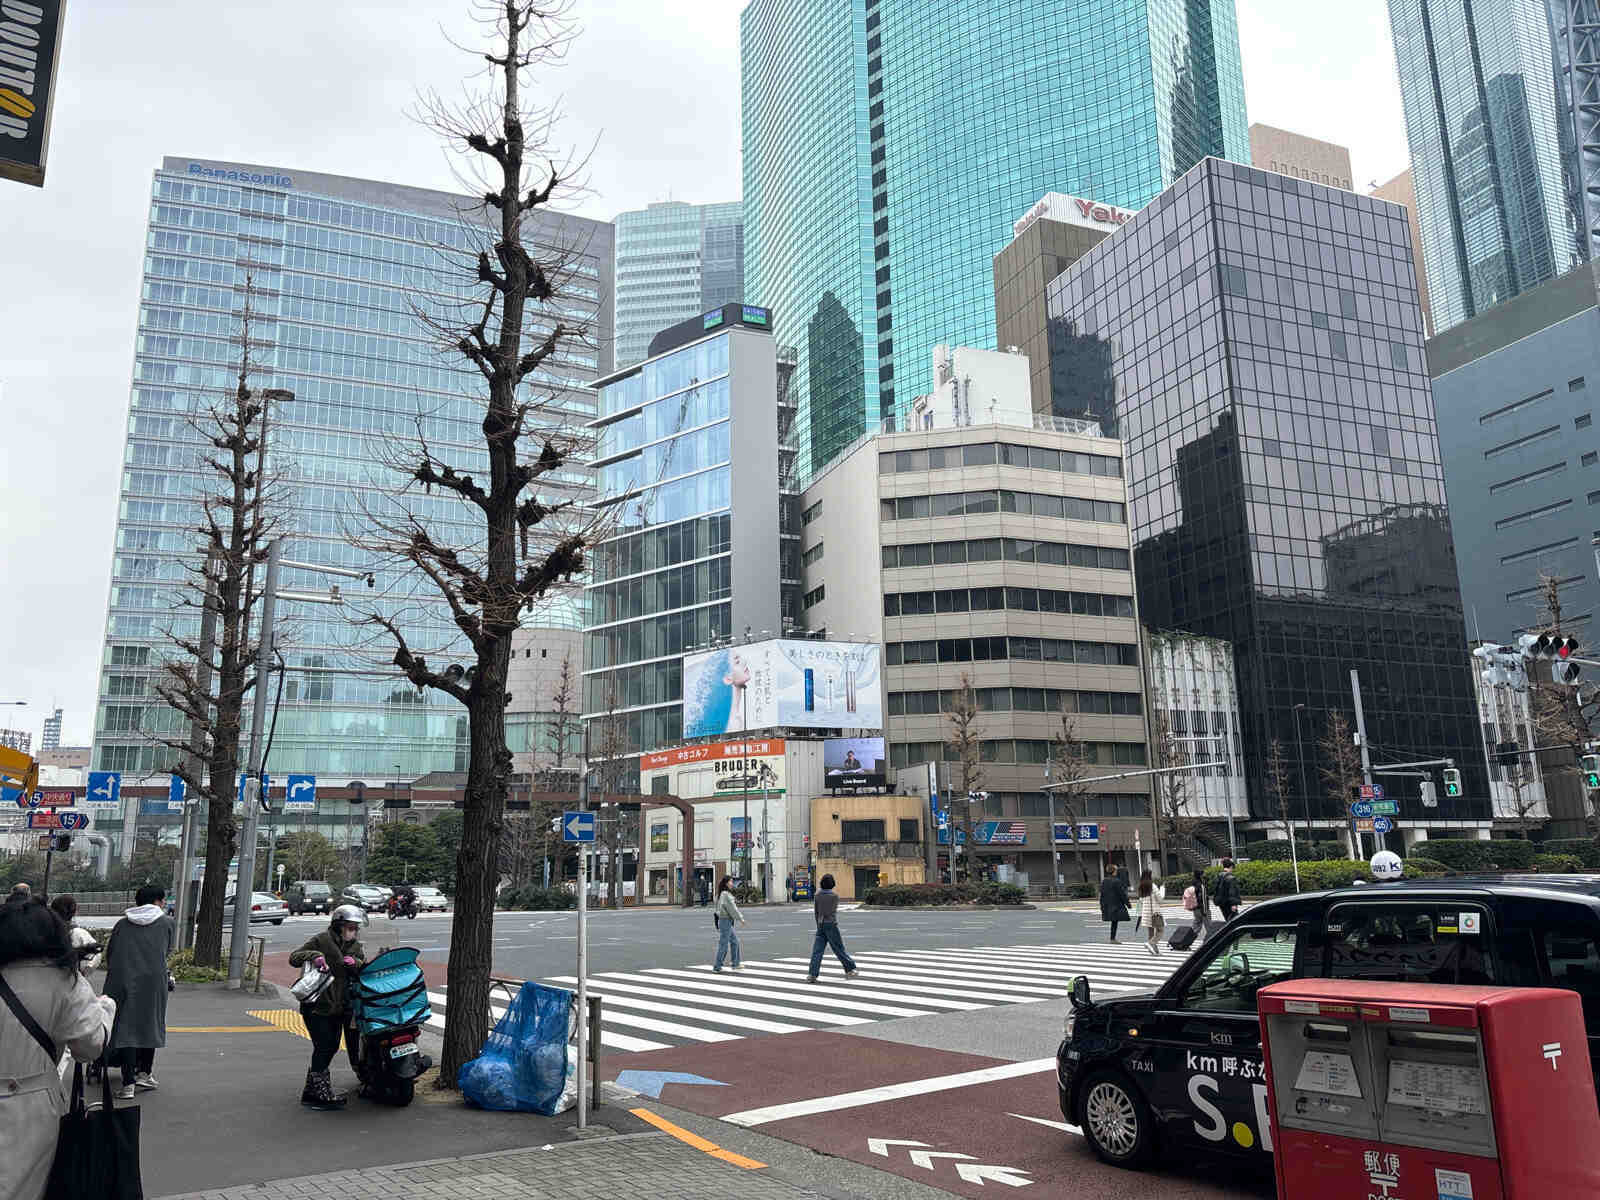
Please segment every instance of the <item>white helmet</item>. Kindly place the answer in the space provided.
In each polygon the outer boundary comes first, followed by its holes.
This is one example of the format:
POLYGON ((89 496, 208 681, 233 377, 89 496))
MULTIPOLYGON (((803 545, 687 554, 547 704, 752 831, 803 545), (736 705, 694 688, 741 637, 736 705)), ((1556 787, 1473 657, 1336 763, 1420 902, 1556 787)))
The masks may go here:
POLYGON ((1401 858, 1390 850, 1382 850, 1374 854, 1370 862, 1370 870, 1374 881, 1389 881, 1401 879, 1403 875, 1403 864, 1401 858))
POLYGON ((342 904, 334 909, 330 916, 330 924, 347 923, 360 927, 367 925, 367 914, 360 906, 349 904, 342 904))

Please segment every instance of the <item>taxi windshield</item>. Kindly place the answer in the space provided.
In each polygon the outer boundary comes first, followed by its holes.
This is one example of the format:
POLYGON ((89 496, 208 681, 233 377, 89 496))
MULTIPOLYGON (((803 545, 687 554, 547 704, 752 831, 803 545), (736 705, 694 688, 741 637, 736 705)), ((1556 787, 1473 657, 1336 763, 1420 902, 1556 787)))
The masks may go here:
POLYGON ((1328 977, 1339 978, 1450 984, 1490 984, 1496 982, 1492 959, 1486 946, 1486 916, 1478 909, 1463 909, 1458 903, 1447 908, 1439 905, 1349 906, 1334 909, 1327 924, 1328 977))

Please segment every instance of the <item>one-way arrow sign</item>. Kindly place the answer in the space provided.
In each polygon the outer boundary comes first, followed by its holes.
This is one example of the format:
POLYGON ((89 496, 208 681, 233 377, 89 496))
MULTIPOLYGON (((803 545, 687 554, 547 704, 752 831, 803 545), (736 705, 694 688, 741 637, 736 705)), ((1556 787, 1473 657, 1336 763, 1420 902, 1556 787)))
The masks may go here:
POLYGON ((569 810, 564 812, 562 820, 562 828, 563 840, 567 842, 594 842, 596 831, 594 812, 569 810))

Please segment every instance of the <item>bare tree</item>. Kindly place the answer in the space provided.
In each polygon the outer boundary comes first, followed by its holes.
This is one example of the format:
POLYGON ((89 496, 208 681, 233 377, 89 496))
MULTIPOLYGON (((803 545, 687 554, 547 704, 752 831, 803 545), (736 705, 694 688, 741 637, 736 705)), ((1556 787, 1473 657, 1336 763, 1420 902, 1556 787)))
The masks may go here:
POLYGON ((1152 792, 1155 799, 1158 833, 1163 842, 1174 847, 1193 860, 1201 861, 1188 847, 1189 841, 1204 822, 1190 812, 1190 778, 1188 772, 1170 770, 1187 764, 1189 759, 1172 728, 1166 712, 1152 705, 1151 716, 1151 741, 1155 766, 1163 772, 1154 776, 1152 792))
MULTIPOLYGON (((1584 798, 1585 817, 1591 833, 1600 833, 1600 813, 1595 809, 1600 793, 1590 793, 1583 785, 1580 760, 1585 744, 1592 740, 1596 721, 1600 716, 1600 692, 1589 688, 1589 698, 1585 701, 1582 689, 1555 683, 1547 677, 1547 671, 1535 671, 1535 664, 1529 664, 1530 707, 1537 746, 1570 748, 1570 752, 1557 755, 1558 767, 1553 768, 1548 760, 1544 764, 1547 771, 1555 769, 1574 778, 1584 798)), ((1539 578, 1541 603, 1540 622, 1545 631, 1558 635, 1563 632, 1563 609, 1558 578, 1542 572, 1539 578)))
POLYGON ((199 563, 191 566, 191 592, 179 602, 184 610, 213 618, 216 626, 216 647, 202 646, 200 636, 172 627, 165 632, 173 647, 153 690, 188 728, 183 737, 164 720, 157 723, 169 732, 146 735, 170 753, 165 768, 181 776, 192 794, 207 805, 205 864, 194 942, 195 962, 213 966, 221 962, 223 903, 238 839, 233 809, 241 766, 241 715, 247 691, 253 687, 256 650, 250 639, 251 618, 260 596, 255 583, 255 568, 264 562, 274 528, 269 511, 271 496, 264 474, 265 438, 272 392, 254 388, 251 329, 253 280, 247 275, 244 308, 235 342, 239 348, 238 369, 230 391, 186 416, 187 423, 203 444, 196 463, 206 471, 207 489, 200 498, 199 563))
MULTIPOLYGON (((629 777, 633 760, 628 757, 633 748, 625 715, 618 712, 620 701, 615 674, 606 676, 604 712, 593 720, 591 731, 591 755, 602 796, 614 796, 631 790, 629 777)), ((601 801, 605 809, 597 818, 597 837, 605 851, 608 874, 608 899, 614 909, 621 904, 621 855, 624 824, 621 803, 601 801)))
POLYGON ((1289 806, 1290 787, 1287 766, 1284 760, 1282 746, 1279 739, 1274 738, 1270 744, 1265 766, 1267 786, 1276 804, 1278 819, 1292 843, 1296 837, 1289 806))
MULTIPOLYGON (((948 744, 959 767, 960 775, 959 789, 963 815, 959 831, 966 844, 965 863, 968 881, 972 878, 973 848, 972 795, 983 788, 985 773, 981 759, 980 711, 969 672, 962 672, 960 685, 951 695, 945 715, 950 729, 948 744)), ((952 832, 951 843, 952 882, 957 882, 955 871, 956 832, 952 832)))
POLYGON ((428 317, 442 342, 480 376, 483 451, 457 463, 427 440, 420 417, 415 445, 393 454, 408 490, 439 491, 459 506, 455 523, 438 518, 435 503, 418 501, 365 514, 369 529, 363 540, 424 576, 442 599, 472 662, 471 668, 431 666, 426 656, 439 650, 410 644, 398 615, 373 610, 367 619, 394 644, 393 662, 415 686, 450 695, 468 710, 469 750, 447 982, 451 997, 440 1066, 441 1086, 453 1087, 459 1067, 478 1053, 488 1027, 493 917, 512 757, 506 742, 507 679, 512 638, 524 612, 581 570, 594 531, 580 519, 579 496, 560 491, 580 444, 563 388, 543 369, 553 358, 583 345, 586 333, 565 297, 578 270, 576 249, 534 244, 527 232, 535 214, 574 190, 577 171, 551 157, 556 108, 527 106, 522 91, 529 77, 559 63, 576 33, 566 0, 497 0, 477 6, 490 48, 476 56, 489 63, 486 93, 458 108, 432 95, 423 101, 424 118, 476 171, 483 188, 475 205, 485 240, 469 259, 442 248, 444 262, 465 268, 456 290, 473 298, 428 317), (468 522, 476 534, 463 542, 457 531, 468 522))
POLYGON ((1318 741, 1319 773, 1324 784, 1330 805, 1335 813, 1347 811, 1352 798, 1364 781, 1359 750, 1355 744, 1350 723, 1343 712, 1337 709, 1328 711, 1323 732, 1318 741))
MULTIPOLYGON (((1083 882, 1088 883, 1089 877, 1078 836, 1078 826, 1084 815, 1084 806, 1088 790, 1089 766, 1071 714, 1063 707, 1060 713, 1060 726, 1052 737, 1049 750, 1049 766, 1054 795, 1068 823, 1076 864, 1083 882)), ((1054 833, 1052 829, 1051 835, 1053 847, 1054 833)))

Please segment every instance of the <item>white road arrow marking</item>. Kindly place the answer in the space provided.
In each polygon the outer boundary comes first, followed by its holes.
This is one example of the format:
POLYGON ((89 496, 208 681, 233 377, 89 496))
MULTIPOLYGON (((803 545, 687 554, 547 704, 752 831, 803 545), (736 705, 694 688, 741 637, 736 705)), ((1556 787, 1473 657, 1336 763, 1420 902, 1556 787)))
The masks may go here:
POLYGON ((92 794, 105 796, 109 798, 113 792, 109 785, 103 785, 102 787, 94 789, 92 794))
POLYGON ((962 1162, 956 1164, 958 1172, 965 1181, 982 1185, 989 1182, 1001 1183, 1014 1187, 1029 1186, 1034 1181, 1024 1172, 1010 1167, 962 1162))
POLYGON ((1066 1132, 1078 1136, 1083 1136, 1080 1128, 1070 1124, 1014 1113, 1007 1113, 1008 1116, 1066 1132))
POLYGON ((927 1150, 911 1150, 908 1155, 913 1164, 931 1171, 934 1167, 933 1159, 951 1159, 970 1160, 974 1157, 967 1154, 948 1152, 935 1152, 927 1150))
POLYGON ((889 1152, 888 1148, 892 1146, 924 1147, 928 1144, 917 1141, 888 1139, 868 1138, 869 1151, 880 1156, 888 1156, 889 1152))

